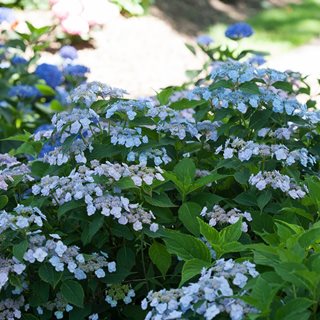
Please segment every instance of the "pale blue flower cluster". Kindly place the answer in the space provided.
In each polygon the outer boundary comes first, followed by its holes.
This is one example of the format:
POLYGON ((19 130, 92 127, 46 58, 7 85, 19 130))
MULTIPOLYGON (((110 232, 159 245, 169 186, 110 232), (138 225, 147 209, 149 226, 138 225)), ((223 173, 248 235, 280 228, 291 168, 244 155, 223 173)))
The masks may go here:
POLYGON ((188 316, 196 315, 201 319, 210 320, 220 315, 228 315, 231 320, 238 320, 242 319, 249 313, 257 313, 257 310, 251 307, 238 298, 232 297, 235 295, 245 295, 245 287, 250 277, 254 278, 258 276, 258 272, 255 269, 255 265, 247 261, 240 263, 235 262, 231 259, 227 260, 221 259, 216 261, 215 267, 202 271, 199 281, 177 289, 171 289, 169 290, 163 289, 157 292, 150 291, 147 297, 143 300, 141 305, 144 310, 151 308, 144 320, 188 319, 188 316))
POLYGON ((127 156, 127 161, 131 162, 136 161, 137 156, 138 157, 139 163, 141 166, 146 166, 149 159, 153 160, 154 165, 159 166, 162 164, 168 164, 172 159, 169 157, 165 148, 160 148, 162 149, 149 149, 141 152, 137 152, 131 151, 127 156))
POLYGON ((78 58, 78 53, 75 47, 68 45, 66 45, 60 48, 59 53, 62 58, 67 59, 74 60, 78 58))

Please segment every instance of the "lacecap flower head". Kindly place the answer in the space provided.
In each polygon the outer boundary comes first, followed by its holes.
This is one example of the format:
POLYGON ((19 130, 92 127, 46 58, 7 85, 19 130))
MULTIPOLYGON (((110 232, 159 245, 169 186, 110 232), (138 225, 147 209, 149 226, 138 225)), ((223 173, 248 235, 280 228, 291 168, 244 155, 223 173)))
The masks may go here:
POLYGON ((254 32, 251 26, 248 24, 244 22, 240 22, 232 24, 226 29, 225 36, 231 39, 235 40, 239 40, 246 37, 250 37, 254 32))

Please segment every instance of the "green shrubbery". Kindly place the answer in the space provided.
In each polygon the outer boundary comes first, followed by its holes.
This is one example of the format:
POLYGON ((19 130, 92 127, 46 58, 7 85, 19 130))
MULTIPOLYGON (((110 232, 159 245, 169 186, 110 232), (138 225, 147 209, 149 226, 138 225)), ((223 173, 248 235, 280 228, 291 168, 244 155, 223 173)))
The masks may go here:
POLYGON ((0 316, 4 319, 209 319, 306 319, 318 317, 319 285, 319 199, 320 182, 318 178, 320 149, 319 116, 311 99, 304 105, 296 99, 301 94, 308 95, 310 90, 300 75, 256 67, 255 61, 244 61, 250 51, 236 53, 201 42, 201 46, 215 62, 211 71, 197 76, 193 85, 163 89, 155 97, 139 100, 127 99, 124 91, 95 82, 82 84, 72 91, 69 104, 52 117, 51 124, 40 128, 33 133, 21 133, 9 139, 20 142, 20 147, 0 156, 0 261, 0 316))

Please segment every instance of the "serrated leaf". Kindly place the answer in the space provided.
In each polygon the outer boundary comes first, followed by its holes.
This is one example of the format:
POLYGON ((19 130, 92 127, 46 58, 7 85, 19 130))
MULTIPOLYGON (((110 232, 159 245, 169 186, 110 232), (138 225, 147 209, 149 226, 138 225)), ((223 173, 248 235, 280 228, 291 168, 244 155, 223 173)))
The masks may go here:
POLYGON ((0 198, 0 210, 2 210, 7 204, 9 199, 8 198, 6 195, 1 195, 0 198))
POLYGON ((165 208, 176 207, 176 205, 174 204, 166 193, 162 193, 160 194, 153 194, 152 197, 148 196, 144 196, 146 202, 154 206, 159 207, 165 208))
POLYGON ((178 216, 180 220, 189 232, 190 231, 194 236, 199 236, 199 225, 197 221, 197 217, 199 217, 202 209, 198 204, 190 202, 186 202, 180 207, 178 212, 178 216))
POLYGON ((84 292, 82 286, 77 282, 73 280, 68 280, 64 282, 63 282, 60 288, 60 291, 62 295, 67 302, 79 307, 82 308, 83 304, 84 296, 84 292))
POLYGON ((209 250, 205 244, 200 240, 192 236, 180 233, 176 231, 167 230, 164 234, 164 239, 168 252, 176 255, 183 260, 187 261, 195 258, 206 261, 211 262, 211 255, 209 250))
POLYGON ((57 284, 58 284, 62 277, 62 272, 57 272, 50 264, 44 263, 40 265, 40 267, 38 272, 39 276, 44 282, 48 283, 54 288, 55 288, 57 284))
POLYGON ((150 246, 149 251, 149 256, 151 260, 156 266, 159 270, 161 272, 162 276, 165 276, 171 264, 171 256, 168 252, 165 246, 161 244, 158 242, 154 241, 152 245, 150 246))
POLYGON ((26 240, 24 240, 20 242, 20 243, 13 246, 13 253, 14 257, 16 257, 19 261, 23 261, 23 257, 28 247, 28 241, 26 240))
POLYGON ((197 259, 193 259, 186 261, 183 266, 182 273, 182 277, 179 286, 181 287, 185 282, 189 280, 195 276, 200 274, 202 269, 210 267, 212 265, 209 262, 197 259))

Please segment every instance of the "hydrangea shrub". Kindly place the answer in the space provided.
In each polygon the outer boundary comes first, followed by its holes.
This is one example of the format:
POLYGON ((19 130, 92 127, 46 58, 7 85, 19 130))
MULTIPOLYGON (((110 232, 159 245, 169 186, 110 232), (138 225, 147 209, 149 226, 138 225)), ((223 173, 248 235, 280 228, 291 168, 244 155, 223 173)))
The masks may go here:
MULTIPOLYGON (((125 91, 96 82, 83 83, 71 92, 72 107, 54 114, 49 125, 43 126, 32 134, 26 133, 12 138, 22 142, 20 149, 0 156, 0 319, 139 319, 156 320, 179 319, 310 319, 319 317, 319 224, 318 220, 320 181, 318 177, 320 149, 319 128, 320 115, 311 99, 302 104, 299 94, 309 94, 303 78, 294 74, 259 67, 247 61, 243 62, 228 59, 214 64, 209 76, 187 89, 170 87, 147 99, 128 99, 125 91)), ((71 60, 74 55, 67 50, 71 60)))

